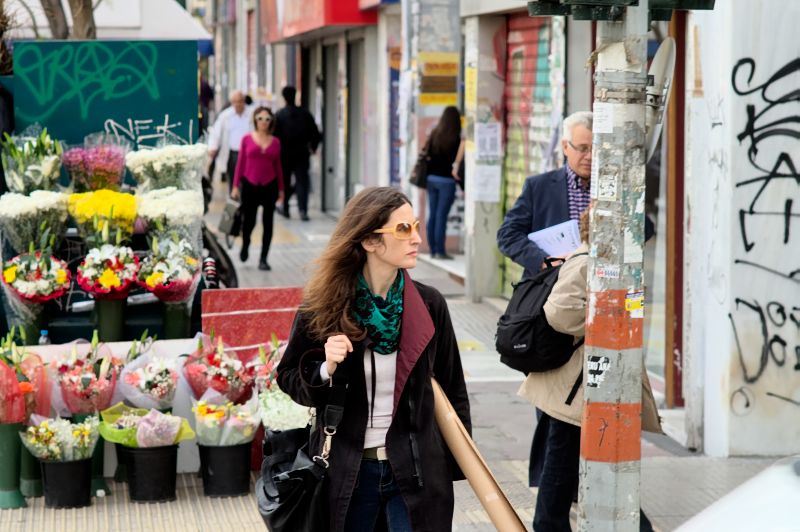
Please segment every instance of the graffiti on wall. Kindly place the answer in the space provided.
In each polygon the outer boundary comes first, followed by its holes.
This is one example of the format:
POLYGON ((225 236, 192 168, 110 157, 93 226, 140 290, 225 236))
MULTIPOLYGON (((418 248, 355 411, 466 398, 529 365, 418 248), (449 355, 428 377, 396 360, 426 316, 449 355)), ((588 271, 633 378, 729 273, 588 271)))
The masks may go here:
POLYGON ((797 156, 800 143, 800 83, 800 59, 794 59, 772 70, 760 66, 755 59, 747 57, 739 60, 732 69, 731 82, 734 93, 738 96, 735 112, 741 114, 740 121, 743 125, 736 138, 745 151, 747 164, 737 170, 743 173, 735 177, 735 202, 742 206, 738 211, 738 253, 734 253, 735 273, 747 277, 750 281, 734 288, 733 308, 729 315, 743 384, 732 393, 731 402, 734 413, 741 415, 749 413, 761 396, 800 407, 795 391, 800 380, 800 256, 800 206, 795 202, 800 196, 800 176, 797 156), (767 289, 753 291, 753 286, 767 289))

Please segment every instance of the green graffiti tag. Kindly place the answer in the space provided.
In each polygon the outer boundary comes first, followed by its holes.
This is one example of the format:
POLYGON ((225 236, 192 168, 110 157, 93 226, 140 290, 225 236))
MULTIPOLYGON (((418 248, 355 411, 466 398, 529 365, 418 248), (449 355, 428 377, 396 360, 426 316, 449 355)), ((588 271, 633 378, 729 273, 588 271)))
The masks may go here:
POLYGON ((70 46, 55 46, 51 50, 45 47, 23 47, 15 58, 15 81, 18 90, 28 92, 38 108, 29 108, 20 112, 23 119, 29 122, 45 122, 59 108, 75 102, 77 109, 77 118, 83 121, 87 120, 94 102, 112 102, 140 92, 157 101, 160 97, 156 74, 158 51, 153 42, 127 42, 121 49, 118 42, 113 47, 103 42, 89 41, 70 46))

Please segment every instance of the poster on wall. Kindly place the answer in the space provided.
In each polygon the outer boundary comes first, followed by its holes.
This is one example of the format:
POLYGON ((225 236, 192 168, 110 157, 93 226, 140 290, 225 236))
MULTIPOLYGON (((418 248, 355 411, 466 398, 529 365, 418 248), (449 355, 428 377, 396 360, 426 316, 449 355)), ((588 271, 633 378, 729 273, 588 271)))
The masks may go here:
POLYGON ((389 58, 389 111, 390 121, 389 156, 390 186, 396 187, 400 187, 401 182, 400 169, 400 118, 399 111, 401 47, 393 47, 388 50, 389 58))

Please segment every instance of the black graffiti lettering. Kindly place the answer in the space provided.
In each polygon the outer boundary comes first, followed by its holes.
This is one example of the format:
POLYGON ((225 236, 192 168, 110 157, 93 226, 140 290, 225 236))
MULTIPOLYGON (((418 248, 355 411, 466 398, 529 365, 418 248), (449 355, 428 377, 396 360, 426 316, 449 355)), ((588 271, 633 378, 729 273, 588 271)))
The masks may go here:
POLYGON ((784 306, 778 302, 772 301, 767 306, 767 314, 771 322, 778 327, 782 327, 785 323, 787 318, 784 306), (777 315, 780 319, 776 319, 777 315))
POLYGON ((800 371, 800 345, 796 345, 798 346, 795 346, 795 354, 797 362, 796 363, 794 367, 795 371, 800 371))
POLYGON ((787 343, 781 336, 775 335, 769 340, 769 351, 772 358, 779 367, 785 366, 786 358, 786 351, 787 343), (780 345, 782 349, 782 355, 779 359, 773 347, 777 344, 780 345))
POLYGON ((735 301, 737 311, 740 303, 756 313, 757 313, 761 326, 763 341, 760 354, 757 372, 753 375, 749 374, 747 366, 734 319, 732 314, 728 314, 731 322, 736 342, 738 355, 745 382, 750 383, 756 382, 761 376, 766 368, 768 361, 769 354, 767 344, 768 331, 764 312, 758 303, 750 303, 738 298, 735 301))

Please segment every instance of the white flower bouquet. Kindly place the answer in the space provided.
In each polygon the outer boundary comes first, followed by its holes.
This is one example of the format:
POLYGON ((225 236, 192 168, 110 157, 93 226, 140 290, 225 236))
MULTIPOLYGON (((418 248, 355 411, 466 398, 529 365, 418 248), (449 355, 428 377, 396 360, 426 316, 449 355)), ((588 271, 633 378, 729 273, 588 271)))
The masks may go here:
POLYGON ((194 255, 193 247, 187 240, 176 238, 159 240, 154 237, 152 247, 153 253, 142 261, 139 273, 139 282, 142 287, 153 293, 162 301, 168 303, 183 303, 189 300, 193 296, 199 282, 200 262, 194 255))
POLYGON ((141 448, 159 447, 173 445, 194 438, 195 434, 186 419, 169 414, 165 414, 153 409, 149 410, 129 407, 119 403, 101 412, 101 421, 99 427, 100 435, 109 442, 121 444, 126 447, 141 448))
POLYGON ((160 239, 165 239, 165 233, 177 233, 180 238, 188 241, 198 253, 202 246, 201 228, 204 211, 204 205, 202 193, 198 190, 179 190, 175 187, 168 187, 137 194, 138 216, 148 224, 150 232, 160 239))
POLYGON ((151 351, 138 357, 124 367, 118 385, 119 390, 126 400, 136 407, 150 409, 166 410, 172 407, 178 382, 180 361, 176 358, 169 358, 158 356, 151 351))
POLYGON ((97 248, 91 249, 78 267, 77 282, 85 291, 92 294, 98 299, 124 299, 137 280, 139 268, 139 260, 130 247, 114 245, 106 243, 97 248))
POLYGON ((37 458, 42 461, 63 462, 82 460, 91 458, 99 438, 98 428, 99 422, 97 416, 92 416, 80 423, 72 423, 65 419, 52 419, 34 415, 31 420, 31 425, 25 431, 20 433, 20 437, 25 447, 37 458))
POLYGON ((20 253, 26 249, 31 241, 38 242, 47 228, 55 238, 54 245, 58 245, 66 230, 68 195, 59 192, 40 190, 35 190, 29 196, 10 192, 0 196, 0 230, 3 238, 7 239, 16 252, 20 253))
POLYGON ((169 145, 152 149, 146 149, 130 152, 126 155, 126 165, 136 179, 139 190, 144 192, 161 188, 172 187, 182 190, 200 190, 202 174, 207 162, 207 147, 204 143, 190 145, 169 145))
POLYGON ((5 172, 6 182, 10 190, 22 194, 27 194, 35 190, 53 190, 57 187, 60 176, 62 147, 60 142, 51 138, 46 129, 41 129, 37 126, 30 126, 19 136, 11 137, 6 133, 0 144, 2 148, 2 162, 5 172))
POLYGON ((297 428, 302 428, 307 426, 312 415, 309 408, 294 402, 285 392, 281 391, 276 384, 261 392, 259 397, 261 420, 266 430, 287 430, 297 428))

